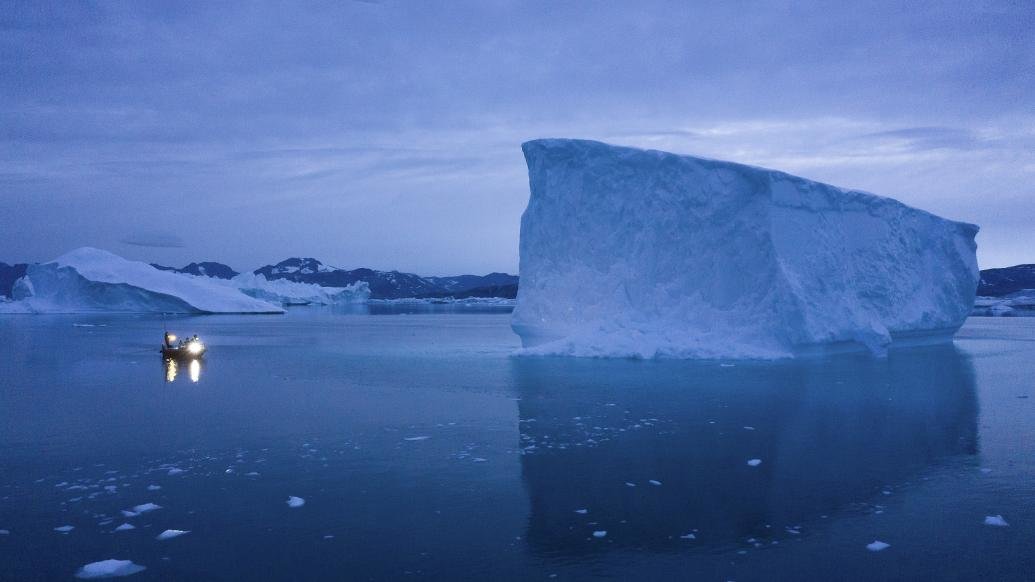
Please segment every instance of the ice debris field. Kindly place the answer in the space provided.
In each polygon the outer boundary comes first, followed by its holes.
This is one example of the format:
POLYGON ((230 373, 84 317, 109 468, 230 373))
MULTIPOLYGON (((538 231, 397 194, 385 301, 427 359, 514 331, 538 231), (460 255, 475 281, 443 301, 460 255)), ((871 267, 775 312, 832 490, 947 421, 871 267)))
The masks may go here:
POLYGON ((522 339, 525 354, 612 357, 781 358, 813 353, 865 350, 881 355, 893 344, 947 342, 960 327, 973 307, 978 278, 974 225, 947 220, 884 197, 838 188, 780 172, 733 163, 616 146, 584 140, 546 139, 524 143, 531 195, 520 225, 520 285, 511 327, 522 339))

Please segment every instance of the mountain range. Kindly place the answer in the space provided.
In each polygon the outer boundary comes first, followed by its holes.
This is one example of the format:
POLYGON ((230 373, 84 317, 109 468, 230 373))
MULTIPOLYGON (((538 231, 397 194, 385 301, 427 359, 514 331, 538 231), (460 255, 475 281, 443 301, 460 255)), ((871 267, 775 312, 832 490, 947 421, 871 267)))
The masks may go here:
MULTIPOLYGON (((268 280, 281 279, 334 287, 344 287, 359 281, 367 282, 371 290, 371 298, 377 299, 454 297, 458 299, 472 297, 492 297, 513 298, 517 296, 518 276, 504 273, 491 273, 483 276, 468 275, 428 277, 396 271, 382 271, 365 268, 349 270, 329 266, 313 258, 290 258, 273 265, 267 265, 254 270, 255 274, 264 275, 268 280)), ((1000 297, 1025 289, 1035 289, 1035 264, 1024 264, 1011 267, 981 270, 977 295, 989 297, 1000 297)), ((180 269, 151 263, 157 269, 194 275, 229 279, 240 274, 227 265, 216 262, 193 262, 180 269)), ((0 296, 10 297, 14 282, 25 274, 28 263, 9 264, 0 262, 0 296)))

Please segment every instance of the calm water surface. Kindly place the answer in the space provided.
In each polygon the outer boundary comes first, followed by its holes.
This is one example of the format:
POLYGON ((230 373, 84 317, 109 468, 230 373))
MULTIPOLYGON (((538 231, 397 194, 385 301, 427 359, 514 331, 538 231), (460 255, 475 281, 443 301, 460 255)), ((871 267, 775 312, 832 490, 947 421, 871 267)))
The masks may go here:
POLYGON ((169 369, 156 353, 163 321, 152 316, 18 316, 0 320, 0 530, 0 580, 71 580, 82 565, 112 557, 147 567, 129 580, 641 579, 660 580, 1029 580, 1035 577, 1035 319, 971 319, 951 346, 894 352, 884 361, 858 356, 790 363, 571 360, 511 358, 518 344, 504 310, 382 308, 358 314, 299 308, 284 316, 212 316, 169 319, 170 330, 201 335, 211 347, 205 364, 169 369), (147 502, 162 507, 130 518, 120 513, 147 502), (154 539, 165 529, 190 530, 174 540, 154 539), (985 517, 998 514, 1009 526, 984 525, 985 517), (866 549, 875 539, 891 545, 878 553, 866 549), (288 507, 289 495, 305 499, 302 507, 288 507), (115 532, 125 522, 136 529, 115 532))

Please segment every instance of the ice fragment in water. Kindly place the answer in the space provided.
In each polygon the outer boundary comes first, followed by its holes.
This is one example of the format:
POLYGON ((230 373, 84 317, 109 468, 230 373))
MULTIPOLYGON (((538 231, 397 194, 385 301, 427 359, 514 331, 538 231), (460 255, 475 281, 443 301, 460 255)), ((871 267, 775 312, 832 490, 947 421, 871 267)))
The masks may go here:
POLYGON ((602 538, 606 537, 608 531, 604 530, 598 530, 593 532, 593 537, 598 538, 602 538))
POLYGON ((751 459, 747 461, 747 465, 752 466, 750 467, 755 467, 759 466, 762 462, 761 459, 751 459))
POLYGON ((872 552, 878 552, 888 548, 891 545, 884 542, 875 540, 873 543, 867 544, 866 548, 872 552))
POLYGON ((191 532, 187 530, 167 529, 161 533, 155 538, 158 540, 166 540, 175 538, 191 532))
POLYGON ((305 499, 295 496, 290 496, 286 502, 289 507, 294 508, 302 507, 305 503, 305 499))
POLYGON ((126 576, 138 573, 146 569, 146 567, 136 564, 129 560, 108 559, 87 564, 78 570, 75 576, 82 579, 89 579, 126 576))
POLYGON ((985 525, 1001 527, 1005 527, 1009 525, 1001 515, 997 515, 993 516, 986 516, 984 520, 985 525))

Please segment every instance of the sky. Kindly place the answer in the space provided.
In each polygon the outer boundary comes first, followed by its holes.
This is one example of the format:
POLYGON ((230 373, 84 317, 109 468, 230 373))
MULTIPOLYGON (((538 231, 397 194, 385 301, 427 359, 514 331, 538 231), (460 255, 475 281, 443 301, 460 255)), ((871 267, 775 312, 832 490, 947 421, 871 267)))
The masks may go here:
POLYGON ((979 224, 978 259, 983 268, 1035 262, 1035 12, 1030 2, 799 2, 417 1, 265 2, 6 2, 0 13, 0 262, 46 261, 78 246, 96 246, 129 258, 177 265, 212 259, 246 270, 294 256, 312 256, 337 267, 395 269, 428 275, 517 271, 519 220, 528 199, 528 179, 519 144, 535 137, 572 137, 742 162, 892 197, 945 217, 979 224))

